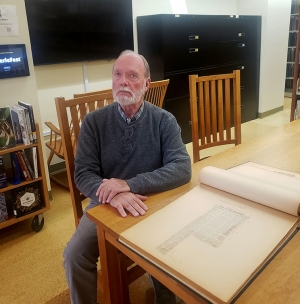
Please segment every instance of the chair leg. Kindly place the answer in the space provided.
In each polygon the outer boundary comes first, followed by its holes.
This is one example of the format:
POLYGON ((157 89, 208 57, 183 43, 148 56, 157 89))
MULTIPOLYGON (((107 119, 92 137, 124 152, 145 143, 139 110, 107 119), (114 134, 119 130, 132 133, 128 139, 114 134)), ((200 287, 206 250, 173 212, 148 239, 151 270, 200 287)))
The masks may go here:
MULTIPOLYGON (((68 182, 66 183, 62 182, 62 181, 55 177, 55 174, 50 174, 50 169, 49 171, 49 176, 51 181, 52 181, 59 186, 68 191, 70 191, 69 187, 68 182)), ((47 160, 48 170, 49 168, 54 155, 55 154, 53 150, 50 150, 50 152, 49 156, 47 160)))
POLYGON ((50 152, 47 162, 48 167, 49 167, 51 162, 54 155, 54 151, 50 150, 50 152))
POLYGON ((62 182, 62 181, 57 178, 56 178, 54 174, 49 174, 50 180, 54 182, 57 185, 68 191, 70 191, 70 189, 68 183, 67 184, 62 182))

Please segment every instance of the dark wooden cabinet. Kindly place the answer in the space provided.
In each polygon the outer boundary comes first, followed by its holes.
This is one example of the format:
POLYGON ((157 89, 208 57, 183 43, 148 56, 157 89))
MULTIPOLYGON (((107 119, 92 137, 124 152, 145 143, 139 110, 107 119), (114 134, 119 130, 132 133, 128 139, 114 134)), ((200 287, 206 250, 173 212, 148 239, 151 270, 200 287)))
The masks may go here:
POLYGON ((229 73, 236 69, 241 69, 242 123, 258 117, 259 81, 260 60, 261 16, 189 15, 159 14, 155 15, 137 17, 138 50, 149 62, 152 81, 170 78, 170 81, 164 103, 164 108, 174 114, 182 130, 183 141, 187 143, 191 141, 190 113, 189 104, 189 85, 188 80, 190 74, 197 74, 201 76, 225 73, 229 73))

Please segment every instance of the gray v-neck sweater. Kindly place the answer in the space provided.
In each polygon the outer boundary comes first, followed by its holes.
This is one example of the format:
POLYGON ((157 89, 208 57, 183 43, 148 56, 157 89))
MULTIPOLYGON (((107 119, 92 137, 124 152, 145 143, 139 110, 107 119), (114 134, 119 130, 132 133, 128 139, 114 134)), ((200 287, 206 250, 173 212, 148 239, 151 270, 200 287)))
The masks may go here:
POLYGON ((116 102, 88 114, 83 121, 79 137, 75 162, 75 182, 79 190, 86 196, 97 202, 96 192, 103 179, 118 178, 126 180, 132 193, 143 194, 165 191, 183 185, 191 179, 191 161, 181 138, 180 128, 172 114, 147 102, 140 117, 129 125, 123 119, 119 113, 116 102))

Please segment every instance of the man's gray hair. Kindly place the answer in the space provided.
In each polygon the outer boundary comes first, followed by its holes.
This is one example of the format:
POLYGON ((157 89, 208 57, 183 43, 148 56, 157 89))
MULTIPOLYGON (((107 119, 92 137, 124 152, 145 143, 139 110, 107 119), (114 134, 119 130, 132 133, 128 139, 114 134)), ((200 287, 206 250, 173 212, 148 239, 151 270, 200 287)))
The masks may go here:
POLYGON ((146 78, 150 78, 150 68, 148 63, 144 56, 141 55, 131 50, 125 50, 121 52, 118 58, 124 55, 133 54, 134 54, 140 57, 143 61, 145 69, 144 76, 146 78))

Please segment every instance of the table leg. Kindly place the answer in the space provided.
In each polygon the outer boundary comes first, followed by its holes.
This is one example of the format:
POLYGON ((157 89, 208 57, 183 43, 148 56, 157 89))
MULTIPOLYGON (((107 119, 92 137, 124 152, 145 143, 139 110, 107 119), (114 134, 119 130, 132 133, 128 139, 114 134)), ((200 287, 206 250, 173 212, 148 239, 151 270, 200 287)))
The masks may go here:
POLYGON ((130 304, 129 295, 129 291, 126 273, 125 273, 123 260, 118 249, 106 240, 105 235, 106 232, 100 227, 97 226, 98 240, 99 245, 100 259, 102 278, 103 285, 104 303, 107 304, 130 304))

